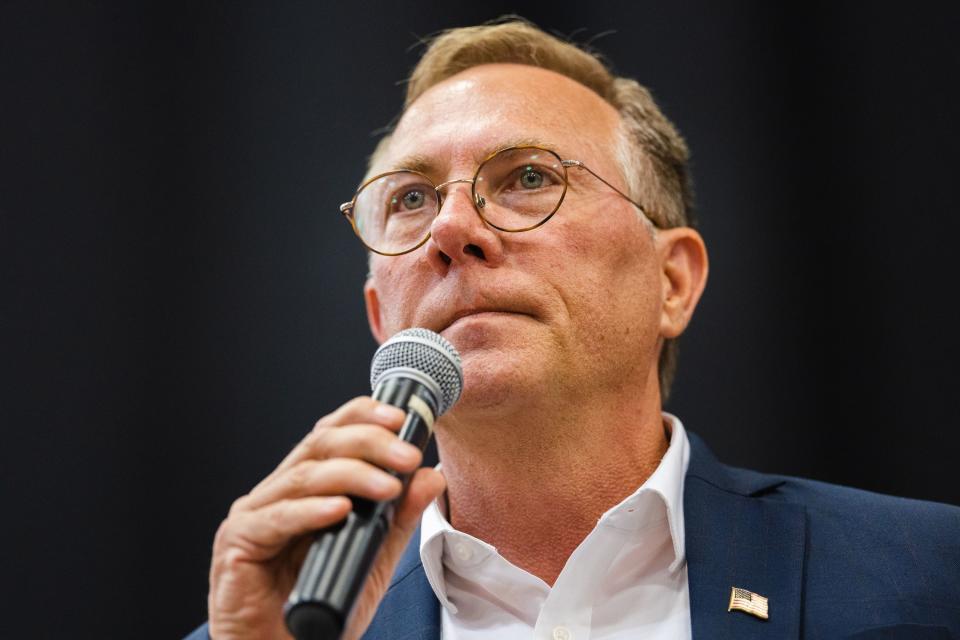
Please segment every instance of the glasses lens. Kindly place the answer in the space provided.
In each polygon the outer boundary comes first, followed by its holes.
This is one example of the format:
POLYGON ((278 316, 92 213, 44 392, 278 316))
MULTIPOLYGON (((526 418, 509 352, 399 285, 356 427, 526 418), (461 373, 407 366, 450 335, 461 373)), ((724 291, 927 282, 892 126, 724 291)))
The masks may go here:
POLYGON ((380 253, 391 254, 401 253, 416 247, 427 237, 431 223, 438 210, 436 189, 424 176, 410 172, 397 172, 382 176, 364 186, 357 195, 353 212, 355 228, 359 236, 368 247, 380 253))
POLYGON ((508 231, 524 231, 538 226, 555 212, 562 200, 566 190, 565 170, 559 157, 551 151, 532 147, 503 150, 486 161, 479 169, 475 185, 478 206, 485 220, 497 228, 508 231))

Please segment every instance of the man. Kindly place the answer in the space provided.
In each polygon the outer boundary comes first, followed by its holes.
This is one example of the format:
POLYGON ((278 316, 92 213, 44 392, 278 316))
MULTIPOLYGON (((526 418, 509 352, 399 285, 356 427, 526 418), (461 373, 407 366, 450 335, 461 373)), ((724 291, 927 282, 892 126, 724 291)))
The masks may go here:
MULTIPOLYGON (((691 223, 686 146, 643 88, 633 81, 614 77, 597 59, 520 21, 448 32, 433 42, 412 76, 403 116, 372 157, 367 180, 343 210, 372 254, 365 296, 371 329, 379 341, 413 325, 436 330, 455 345, 463 358, 465 386, 459 403, 435 428, 442 469, 418 469, 346 632, 348 638, 828 638, 945 638, 960 634, 960 510, 724 467, 661 406, 673 373, 676 340, 691 318, 707 279, 707 250, 691 223)), ((286 637, 281 613, 313 531, 335 523, 350 510, 349 495, 382 500, 400 495, 400 484, 381 469, 413 471, 421 453, 394 438, 402 412, 359 397, 322 419, 271 475, 235 503, 215 538, 211 573, 209 636, 215 639, 286 637)))

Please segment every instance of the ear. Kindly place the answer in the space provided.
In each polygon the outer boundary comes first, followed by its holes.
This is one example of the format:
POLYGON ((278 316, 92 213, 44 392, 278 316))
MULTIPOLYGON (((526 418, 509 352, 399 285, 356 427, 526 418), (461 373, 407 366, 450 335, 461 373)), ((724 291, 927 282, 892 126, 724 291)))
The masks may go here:
POLYGON ((665 338, 675 338, 684 331, 690 320, 706 284, 708 272, 708 257, 703 239, 694 229, 687 227, 679 227, 657 231, 656 241, 661 268, 663 289, 660 328, 661 335, 665 338))
POLYGON ((364 296, 368 322, 371 332, 378 343, 382 344, 386 339, 383 330, 381 310, 378 292, 371 276, 367 278, 364 287, 364 296))

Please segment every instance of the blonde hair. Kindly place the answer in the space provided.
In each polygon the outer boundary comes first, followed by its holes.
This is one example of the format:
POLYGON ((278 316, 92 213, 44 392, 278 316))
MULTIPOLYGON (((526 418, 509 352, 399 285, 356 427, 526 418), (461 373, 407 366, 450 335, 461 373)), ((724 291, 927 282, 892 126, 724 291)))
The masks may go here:
MULTIPOLYGON (((530 23, 513 15, 489 24, 448 30, 432 39, 408 81, 404 110, 431 87, 469 68, 485 64, 510 63, 530 65, 557 72, 591 89, 618 111, 621 119, 618 148, 614 150, 621 166, 630 195, 647 206, 647 212, 659 228, 694 226, 692 185, 688 169, 689 151, 683 138, 657 106, 649 91, 635 80, 616 76, 596 54, 546 33, 530 23)), ((664 342, 658 361, 658 374, 662 399, 666 401, 675 374, 678 351, 677 339, 669 339, 664 342)), ((386 149, 390 138, 389 134, 380 141, 370 160, 371 167, 386 149)))

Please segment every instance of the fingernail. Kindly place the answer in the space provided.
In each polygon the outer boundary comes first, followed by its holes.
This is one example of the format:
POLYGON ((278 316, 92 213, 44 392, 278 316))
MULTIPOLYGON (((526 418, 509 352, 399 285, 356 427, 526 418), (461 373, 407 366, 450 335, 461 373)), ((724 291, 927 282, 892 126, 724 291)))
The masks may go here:
POLYGON ((398 421, 404 419, 404 414, 402 410, 393 406, 385 404, 380 404, 375 407, 374 412, 375 415, 383 419, 390 421, 398 421))
POLYGON ((377 473, 379 474, 373 476, 370 480, 370 486, 374 491, 379 492, 394 489, 396 485, 396 479, 391 476, 384 475, 377 473))
POLYGON ((389 450, 392 457, 397 460, 403 462, 412 462, 418 458, 419 451, 412 445, 400 440, 391 444, 389 450))
POLYGON ((326 513, 333 513, 341 510, 345 503, 345 498, 339 497, 331 497, 323 502, 321 505, 321 509, 326 513))

